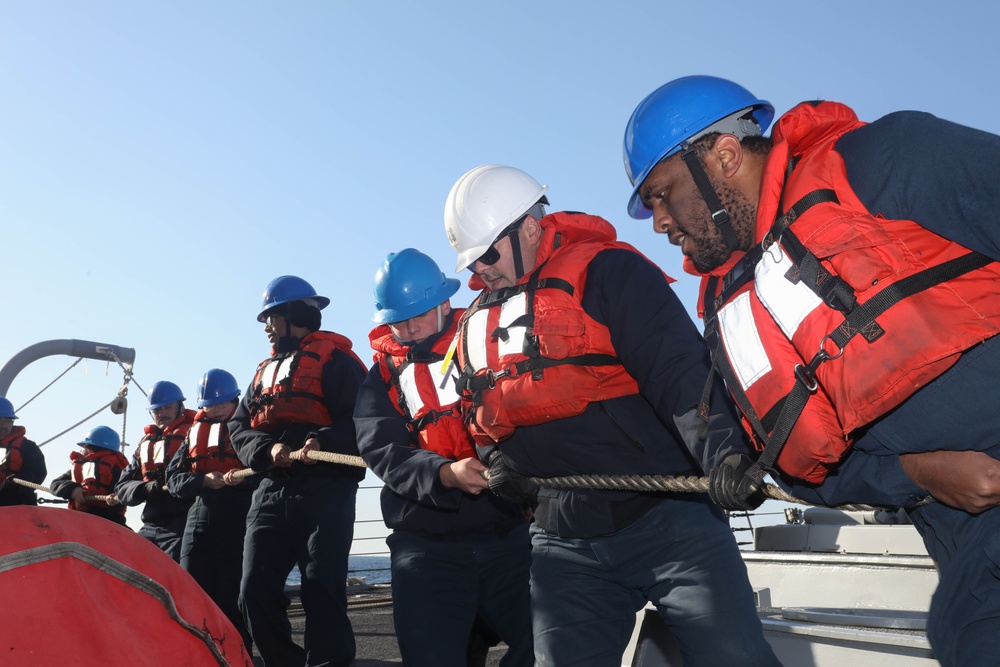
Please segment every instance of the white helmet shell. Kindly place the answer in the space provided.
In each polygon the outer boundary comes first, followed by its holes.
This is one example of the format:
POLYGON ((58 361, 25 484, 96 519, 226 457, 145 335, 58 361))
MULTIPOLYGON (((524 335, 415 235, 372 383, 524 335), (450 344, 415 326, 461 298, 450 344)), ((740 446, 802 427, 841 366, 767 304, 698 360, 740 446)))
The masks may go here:
POLYGON ((461 272, 487 251, 506 227, 520 218, 544 196, 548 186, 541 185, 527 173, 517 168, 499 165, 484 165, 475 168, 463 175, 453 186, 446 201, 444 213, 445 228, 449 242, 458 254, 456 272, 461 272))

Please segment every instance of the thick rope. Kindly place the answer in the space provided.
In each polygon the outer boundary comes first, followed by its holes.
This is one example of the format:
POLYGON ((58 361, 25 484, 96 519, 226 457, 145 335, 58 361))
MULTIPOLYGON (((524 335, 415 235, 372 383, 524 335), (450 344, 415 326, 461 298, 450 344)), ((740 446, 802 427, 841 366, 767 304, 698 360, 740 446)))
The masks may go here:
MULTIPOLYGON (((644 475, 575 475, 550 478, 528 477, 530 481, 536 485, 557 488, 675 492, 704 493, 708 491, 709 477, 683 477, 644 475)), ((792 496, 776 485, 764 483, 761 488, 765 496, 774 500, 796 504, 824 507, 828 506, 808 502, 792 496)), ((846 511, 871 511, 883 509, 888 507, 861 504, 835 505, 835 509, 846 511)), ((928 498, 917 505, 933 502, 933 498, 928 498)))
POLYGON ((367 467, 363 459, 359 456, 355 456, 323 451, 311 450, 306 451, 296 450, 291 453, 290 458, 294 461, 300 461, 304 458, 309 458, 317 461, 341 464, 356 467, 367 467))
MULTIPOLYGON (((537 486, 560 488, 670 492, 704 493, 708 491, 708 477, 694 477, 642 475, 574 475, 549 478, 529 477, 528 480, 537 486)), ((366 467, 362 457, 312 450, 304 453, 297 451, 292 453, 292 460, 300 460, 304 456, 320 461, 360 467, 366 467)), ((803 505, 822 506, 807 502, 790 495, 776 485, 766 483, 760 488, 768 498, 784 502, 803 505)), ((886 508, 861 504, 836 505, 836 509, 846 511, 872 511, 886 508)), ((934 499, 922 501, 923 504, 934 499)))
MULTIPOLYGON (((11 477, 7 480, 17 484, 37 491, 41 491, 57 497, 53 491, 46 486, 34 483, 14 477, 11 477)), ((89 501, 104 502, 110 504, 110 499, 117 497, 113 494, 108 495, 84 496, 84 501, 89 501)))
MULTIPOLYGON (((599 490, 613 490, 705 493, 708 489, 708 477, 640 475, 574 475, 549 478, 530 477, 526 478, 537 486, 599 490)), ((304 452, 297 450, 291 454, 291 459, 300 461, 306 457, 318 461, 358 467, 367 467, 361 457, 314 450, 304 452)), ((816 506, 824 506, 807 502, 790 495, 774 484, 765 484, 760 488, 768 498, 789 503, 816 506)), ((836 505, 836 509, 846 511, 872 511, 887 508, 862 504, 836 505)), ((256 475, 258 471, 244 469, 233 473, 232 477, 240 479, 256 475)), ((932 497, 922 501, 919 505, 934 501, 932 497)), ((31 484, 15 478, 13 481, 26 485, 31 484)), ((34 487, 49 492, 44 487, 34 487)))

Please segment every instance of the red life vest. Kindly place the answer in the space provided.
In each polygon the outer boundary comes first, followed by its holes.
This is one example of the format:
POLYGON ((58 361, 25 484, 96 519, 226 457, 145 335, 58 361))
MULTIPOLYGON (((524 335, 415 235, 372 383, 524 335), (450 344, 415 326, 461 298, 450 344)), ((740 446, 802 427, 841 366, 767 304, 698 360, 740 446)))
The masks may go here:
POLYGON ((352 350, 351 340, 334 332, 316 331, 302 338, 297 349, 289 352, 278 354, 272 351, 272 356, 259 365, 253 381, 253 394, 250 400, 251 428, 267 431, 287 423, 310 424, 320 427, 331 426, 332 419, 327 410, 322 388, 322 369, 337 350, 347 354, 366 370, 365 365, 352 350))
POLYGON ((187 434, 188 450, 188 458, 193 472, 202 474, 212 472, 224 473, 245 468, 230 443, 230 436, 226 421, 212 421, 206 416, 204 411, 199 411, 195 417, 194 423, 187 434))
POLYGON ((9 434, 0 441, 0 446, 7 450, 6 455, 0 465, 0 483, 4 482, 8 475, 15 475, 21 471, 23 466, 23 458, 21 452, 21 447, 25 438, 26 429, 21 426, 14 426, 9 434))
MULTIPOLYGON (((71 452, 70 457, 72 464, 71 477, 76 483, 81 485, 85 496, 99 496, 112 494, 121 472, 128 466, 128 461, 120 452, 96 448, 87 454, 79 452, 71 452)), ((88 501, 84 506, 79 508, 70 502, 70 508, 86 511, 91 508, 109 509, 109 505, 100 501, 88 501)), ((115 508, 120 511, 121 516, 125 514, 126 510, 124 505, 119 505, 115 508)))
POLYGON ((141 469, 144 478, 148 481, 163 481, 166 466, 182 444, 193 422, 195 414, 193 410, 185 409, 177 418, 166 427, 162 429, 154 424, 147 425, 144 430, 145 434, 137 447, 136 456, 140 457, 141 469))
POLYGON ((1000 264, 937 235, 908 220, 888 220, 867 210, 850 187, 842 157, 834 149, 840 136, 863 125, 849 108, 835 103, 801 104, 780 119, 772 132, 774 145, 765 164, 757 216, 757 247, 728 261, 724 279, 706 278, 702 284, 707 340, 718 334, 717 364, 744 415, 744 425, 763 452, 761 468, 774 463, 785 473, 815 483, 821 482, 849 448, 855 431, 885 414, 954 364, 963 351, 1000 332, 1000 302, 995 293, 1000 275, 1000 264))
MULTIPOLYGON (((464 315, 460 323, 459 362, 462 369, 463 409, 467 411, 467 425, 479 445, 488 446, 508 438, 517 426, 533 425, 581 414, 590 403, 638 393, 638 386, 617 358, 608 329, 585 313, 581 303, 588 265, 596 254, 608 249, 624 249, 642 255, 630 245, 617 241, 614 226, 600 218, 577 213, 557 212, 540 220, 543 230, 534 270, 511 287, 481 294, 464 315)), ((474 289, 481 289, 486 285, 475 275, 468 284, 474 289)))
POLYGON ((449 358, 445 367, 447 353, 457 333, 458 323, 465 309, 455 309, 449 326, 434 343, 429 353, 421 358, 413 358, 410 347, 400 344, 387 325, 381 325, 372 330, 369 337, 381 375, 388 387, 390 397, 399 412, 407 418, 413 445, 436 453, 451 460, 460 460, 475 456, 474 444, 463 422, 460 406, 460 398, 455 385, 458 370, 449 358))

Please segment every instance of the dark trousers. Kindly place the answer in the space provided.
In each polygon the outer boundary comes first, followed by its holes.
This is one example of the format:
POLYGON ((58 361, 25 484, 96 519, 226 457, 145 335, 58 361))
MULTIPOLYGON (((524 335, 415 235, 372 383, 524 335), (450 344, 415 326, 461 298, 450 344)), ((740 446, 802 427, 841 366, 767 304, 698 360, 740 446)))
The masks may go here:
POLYGON ((194 502, 189 512, 180 550, 180 564, 195 579, 229 619, 240 633, 249 653, 251 647, 250 636, 238 606, 241 579, 246 520, 252 500, 252 490, 235 487, 225 487, 215 490, 206 489, 194 502))
MULTIPOLYGON (((807 501, 825 504, 866 503, 877 505, 912 505, 925 494, 903 473, 898 454, 951 450, 978 450, 1000 460, 1000 411, 996 406, 996 384, 1000 374, 1000 335, 966 351, 955 365, 857 436, 848 456, 835 472, 819 487, 801 484, 783 484, 793 495, 807 501)), ((939 571, 939 584, 931 600, 928 621, 928 636, 936 658, 943 667, 992 667, 1000 654, 1000 507, 975 515, 937 503, 907 511, 939 571)))
POLYGON ((637 611, 652 601, 678 641, 686 667, 781 667, 765 639, 745 567, 724 514, 715 506, 687 494, 683 499, 665 498, 634 523, 613 534, 586 539, 561 538, 532 525, 531 600, 536 666, 586 665, 590 667, 618 667, 634 627, 637 611))
MULTIPOLYGON (((984 667, 996 665, 1000 654, 1000 507, 975 515, 937 503, 908 511, 939 571, 939 584, 932 598, 928 622, 928 636, 937 659, 944 667, 984 667)), ((996 408, 997 381, 1000 376, 1000 335, 967 351, 955 365, 869 429, 855 444, 869 452, 890 454, 942 450, 979 450, 1000 459, 1000 410, 996 408)))
POLYGON ((267 667, 345 667, 353 662, 355 655, 355 640, 347 612, 346 584, 349 552, 353 537, 357 481, 340 477, 283 477, 264 479, 254 495, 247 522, 239 605, 253 640, 267 667), (300 599, 306 616, 303 649, 293 642, 287 612, 289 600, 284 591, 286 578, 297 563, 301 577, 300 599))
POLYGON ((391 551, 394 619, 398 643, 404 664, 416 667, 447 667, 466 664, 466 652, 477 614, 488 627, 507 643, 508 650, 501 662, 502 667, 532 667, 533 658, 529 595, 530 545, 527 521, 502 538, 467 542, 454 540, 428 540, 410 532, 397 530, 386 539, 391 551))
POLYGON ((158 525, 145 523, 139 529, 138 534, 156 545, 176 562, 180 561, 181 544, 187 516, 181 515, 167 525, 158 525))

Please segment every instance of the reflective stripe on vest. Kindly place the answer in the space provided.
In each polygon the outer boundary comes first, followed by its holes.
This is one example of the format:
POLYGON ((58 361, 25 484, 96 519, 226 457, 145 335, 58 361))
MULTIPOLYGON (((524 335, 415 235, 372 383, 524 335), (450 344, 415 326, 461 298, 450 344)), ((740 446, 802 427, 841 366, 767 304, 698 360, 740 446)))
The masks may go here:
POLYGON ((441 372, 444 368, 444 361, 436 361, 428 363, 417 363, 407 364, 399 375, 400 388, 411 415, 417 415, 426 410, 439 410, 441 406, 449 406, 459 401, 460 397, 456 389, 455 380, 458 376, 458 371, 454 363, 449 362, 449 367, 446 374, 441 372), (418 378, 418 374, 428 374, 430 381, 426 385, 433 385, 436 395, 427 399, 421 394, 420 388, 422 384, 418 378))
POLYGON ((260 386, 267 388, 272 388, 290 376, 296 356, 293 354, 277 359, 273 359, 266 361, 260 370, 258 379, 260 386))
POLYGON ((475 372, 496 366, 498 360, 489 358, 494 348, 498 357, 521 354, 526 341, 526 326, 511 326, 518 318, 528 314, 526 293, 520 293, 503 302, 499 308, 477 310, 467 321, 465 327, 468 357, 468 363, 475 372), (499 339, 495 348, 486 346, 486 342, 493 337, 487 334, 498 327, 503 327, 507 332, 507 337, 499 339))
MULTIPOLYGON (((787 338, 791 339, 807 315, 822 305, 822 301, 802 282, 792 283, 783 276, 793 266, 791 261, 775 242, 763 254, 755 270, 755 289, 758 297, 787 338)), ((734 370, 742 388, 746 390, 773 369, 761 340, 751 304, 750 292, 744 292, 727 304, 718 313, 719 329, 734 370)))
POLYGON ((221 438, 222 430, 225 425, 220 422, 208 422, 198 421, 192 427, 188 435, 189 442, 194 443, 193 447, 189 447, 189 455, 198 458, 215 455, 228 450, 227 446, 228 438, 221 438))

